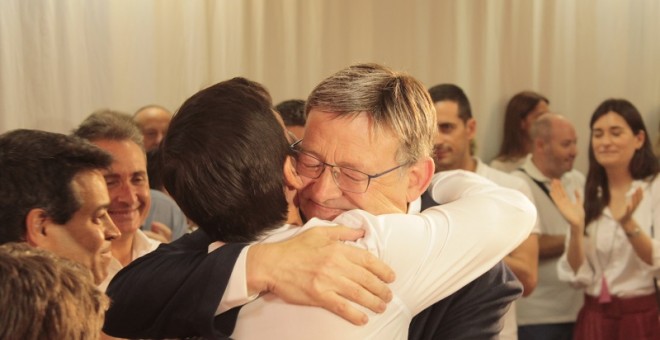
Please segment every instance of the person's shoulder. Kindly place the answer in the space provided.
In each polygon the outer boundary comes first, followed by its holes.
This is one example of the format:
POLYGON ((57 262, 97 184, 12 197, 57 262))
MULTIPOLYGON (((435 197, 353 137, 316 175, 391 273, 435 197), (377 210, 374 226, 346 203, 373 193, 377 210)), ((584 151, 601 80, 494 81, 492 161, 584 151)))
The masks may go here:
POLYGON ((499 158, 495 158, 488 164, 493 168, 503 172, 508 173, 514 170, 520 166, 525 160, 525 156, 520 158, 505 159, 499 158))
POLYGON ((163 204, 168 205, 176 205, 176 203, 173 198, 166 194, 158 190, 152 189, 150 189, 151 201, 154 202, 163 204))
POLYGON ((495 169, 501 170, 505 168, 505 161, 499 158, 494 158, 489 164, 489 166, 495 169))
POLYGON ((562 179, 566 179, 580 186, 584 186, 586 179, 585 175, 577 169, 573 168, 562 176, 562 179))
POLYGON ((134 236, 133 247, 133 251, 138 257, 155 250, 161 245, 161 242, 153 239, 147 236, 142 230, 138 229, 134 236))
POLYGON ((524 190, 529 187, 527 182, 522 178, 511 173, 507 173, 502 171, 486 165, 482 163, 483 169, 478 173, 487 178, 497 184, 501 186, 506 187, 512 189, 520 190, 524 190))
POLYGON ((655 196, 660 196, 660 173, 648 177, 648 178, 643 181, 644 182, 648 183, 649 188, 650 187, 652 194, 657 195, 655 196))

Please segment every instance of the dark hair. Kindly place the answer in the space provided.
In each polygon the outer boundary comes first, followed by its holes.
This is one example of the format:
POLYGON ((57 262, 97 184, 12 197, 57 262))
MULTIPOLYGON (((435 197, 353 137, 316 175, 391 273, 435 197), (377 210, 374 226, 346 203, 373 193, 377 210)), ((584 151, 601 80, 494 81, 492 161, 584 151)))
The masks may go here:
POLYGON ((263 232, 277 227, 285 220, 288 208, 284 193, 283 166, 290 149, 284 134, 284 128, 278 121, 267 97, 259 90, 262 86, 243 78, 235 78, 214 85, 197 93, 184 102, 173 119, 161 146, 162 179, 165 187, 187 216, 208 234, 211 238, 225 242, 249 242, 254 240, 263 232))
POLYGON ((274 107, 280 114, 286 126, 304 126, 306 121, 305 108, 305 101, 297 99, 292 99, 281 102, 274 107))
POLYGON ((445 101, 452 101, 457 103, 459 111, 458 112, 459 117, 463 122, 467 122, 472 116, 471 106, 467 97, 463 90, 459 86, 452 84, 440 84, 429 89, 429 93, 434 104, 435 103, 445 101))
MULTIPOLYGON (((607 99, 598 106, 592 116, 590 122, 590 127, 593 131, 593 124, 601 117, 610 112, 614 112, 622 117, 632 130, 633 134, 637 135, 642 130, 646 137, 641 148, 635 151, 628 167, 630 173, 633 179, 644 179, 657 174, 659 170, 659 164, 653 153, 651 145, 648 136, 649 136, 640 113, 632 103, 624 99, 607 99)), ((585 190, 584 208, 585 212, 585 225, 598 218, 604 209, 610 203, 610 194, 607 176, 604 167, 597 162, 593 150, 592 142, 590 137, 589 148, 589 168, 586 181, 585 190)))
POLYGON ((111 165, 112 159, 110 155, 97 147, 78 138, 50 132, 20 129, 8 132, 0 136, 0 243, 25 240, 26 227, 25 220, 29 211, 36 208, 42 208, 57 224, 63 224, 70 220, 73 214, 82 206, 72 187, 72 181, 77 174, 86 170, 105 169, 111 165))
POLYGON ((149 181, 149 187, 154 190, 163 191, 163 187, 161 169, 162 166, 160 162, 159 155, 159 148, 157 148, 146 152, 147 174, 149 181))
POLYGON ((523 91, 512 97, 508 103, 505 113, 504 121, 503 140, 498 154, 495 158, 506 160, 523 156, 528 152, 526 143, 527 137, 521 129, 521 123, 534 109, 542 100, 548 104, 549 100, 541 94, 530 91, 523 91))
POLYGON ((137 124, 130 115, 121 112, 104 109, 93 113, 82 122, 77 129, 73 131, 73 135, 93 142, 100 140, 112 140, 117 141, 130 140, 139 146, 144 151, 143 136, 137 124))

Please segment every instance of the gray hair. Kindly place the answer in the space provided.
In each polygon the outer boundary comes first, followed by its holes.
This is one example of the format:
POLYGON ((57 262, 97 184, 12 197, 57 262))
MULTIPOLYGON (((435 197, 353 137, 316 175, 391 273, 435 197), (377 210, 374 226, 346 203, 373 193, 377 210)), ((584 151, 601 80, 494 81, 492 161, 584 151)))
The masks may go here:
POLYGON ((413 163, 431 154, 436 126, 436 115, 432 100, 423 84, 411 76, 403 73, 395 72, 384 66, 376 64, 356 64, 343 69, 321 82, 311 93, 306 103, 306 115, 313 109, 349 117, 363 113, 367 113, 373 119, 375 130, 389 129, 396 135, 400 143, 396 158, 400 163, 413 163))
POLYGON ((550 140, 553 127, 553 122, 559 120, 566 120, 565 116, 555 113, 544 113, 535 120, 531 127, 529 132, 531 140, 535 140, 540 137, 545 143, 550 140))
POLYGON ((90 141, 105 140, 113 140, 118 141, 129 140, 134 142, 144 150, 143 141, 143 136, 139 128, 130 115, 121 112, 105 109, 96 111, 86 118, 73 133, 73 135, 90 141))

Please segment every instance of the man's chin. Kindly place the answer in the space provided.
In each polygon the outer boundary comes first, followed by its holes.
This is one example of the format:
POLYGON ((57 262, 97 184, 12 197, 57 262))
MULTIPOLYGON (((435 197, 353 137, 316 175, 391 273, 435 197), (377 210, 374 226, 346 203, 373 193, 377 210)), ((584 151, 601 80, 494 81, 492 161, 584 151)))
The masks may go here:
POLYGON ((344 212, 344 210, 338 209, 333 209, 320 206, 312 203, 313 204, 309 204, 301 206, 301 211, 304 216, 306 220, 313 218, 317 218, 319 219, 331 221, 344 212))

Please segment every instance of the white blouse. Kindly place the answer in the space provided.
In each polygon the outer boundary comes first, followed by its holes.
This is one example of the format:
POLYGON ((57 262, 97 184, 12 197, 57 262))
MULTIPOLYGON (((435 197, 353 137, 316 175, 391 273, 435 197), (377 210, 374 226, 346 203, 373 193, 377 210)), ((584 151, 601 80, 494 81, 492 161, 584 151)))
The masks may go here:
MULTIPOLYGON (((660 175, 651 182, 635 180, 626 195, 629 199, 639 187, 643 188, 644 196, 633 216, 639 227, 644 233, 651 237, 652 224, 655 228, 652 239, 653 257, 653 266, 649 265, 637 256, 622 227, 612 216, 610 209, 606 207, 600 217, 587 226, 588 234, 584 239, 586 260, 575 274, 569 264, 565 252, 558 264, 558 272, 560 280, 569 282, 575 286, 585 289, 586 294, 596 297, 600 295, 603 274, 606 280, 610 294, 619 297, 633 297, 652 294, 654 290, 653 283, 653 275, 660 275, 660 198, 660 175)), ((570 238, 570 232, 567 236, 567 246, 570 238)))

